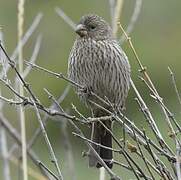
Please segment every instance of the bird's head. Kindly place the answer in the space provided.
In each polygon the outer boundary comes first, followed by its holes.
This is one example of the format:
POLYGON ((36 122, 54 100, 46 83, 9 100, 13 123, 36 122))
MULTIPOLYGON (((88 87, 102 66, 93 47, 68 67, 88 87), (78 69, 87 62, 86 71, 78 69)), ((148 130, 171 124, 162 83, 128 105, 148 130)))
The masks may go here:
POLYGON ((111 28, 107 22, 102 18, 94 14, 90 14, 82 17, 76 28, 75 32, 79 35, 80 38, 91 38, 95 40, 100 40, 111 39, 112 37, 112 32, 111 28))

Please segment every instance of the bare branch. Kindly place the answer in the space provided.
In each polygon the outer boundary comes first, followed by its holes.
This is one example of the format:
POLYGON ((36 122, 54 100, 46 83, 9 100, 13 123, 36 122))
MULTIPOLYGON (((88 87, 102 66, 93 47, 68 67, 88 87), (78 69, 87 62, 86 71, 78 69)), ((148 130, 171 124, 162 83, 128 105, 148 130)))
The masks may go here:
MULTIPOLYGON (((134 28, 139 16, 141 12, 142 4, 142 0, 136 0, 135 3, 134 10, 128 25, 126 29, 126 34, 129 35, 130 35, 134 28)), ((119 40, 122 45, 123 43, 126 39, 124 34, 123 34, 120 39, 121 40, 119 40)))
POLYGON ((42 122, 40 114, 36 104, 34 100, 33 101, 34 107, 37 115, 38 121, 40 125, 42 132, 43 135, 45 139, 47 146, 48 147, 51 158, 52 158, 51 161, 55 166, 57 170, 59 179, 62 180, 63 180, 63 177, 61 172, 60 169, 58 162, 53 149, 50 142, 44 126, 43 122, 42 122))
POLYGON ((3 176, 4 178, 2 179, 7 180, 11 180, 10 171, 9 163, 8 158, 8 156, 7 151, 8 153, 7 145, 7 138, 5 130, 3 126, 0 126, 0 143, 2 155, 3 163, 3 176))
POLYGON ((174 88, 179 102, 179 103, 181 107, 181 97, 178 90, 176 83, 175 77, 173 72, 169 66, 168 69, 170 73, 171 78, 173 85, 174 88))
MULTIPOLYGON (((20 147, 21 147, 22 144, 20 135, 17 130, 13 127, 3 115, 3 114, 0 113, 0 123, 12 137, 17 143, 20 147)), ((31 150, 27 150, 28 155, 34 164, 39 167, 37 163, 38 158, 39 159, 35 153, 31 150)), ((47 174, 43 171, 41 171, 43 174, 44 175, 47 177, 47 174)))
POLYGON ((44 169, 52 176, 57 180, 59 180, 59 178, 48 168, 45 164, 40 161, 38 163, 40 167, 44 169))
POLYGON ((70 17, 65 14, 65 13, 61 8, 57 7, 56 6, 55 10, 58 15, 70 26, 74 31, 76 27, 76 24, 72 21, 70 17))
MULTIPOLYGON (((39 24, 41 19, 42 19, 43 15, 42 13, 39 13, 35 18, 32 24, 23 37, 21 41, 22 41, 22 46, 24 46, 35 30, 39 24)), ((15 60, 18 54, 19 45, 19 43, 13 52, 10 59, 15 60)), ((8 72, 10 66, 6 66, 6 72, 8 72)), ((0 77, 4 76, 3 75, 3 73, 0 73, 0 77)))

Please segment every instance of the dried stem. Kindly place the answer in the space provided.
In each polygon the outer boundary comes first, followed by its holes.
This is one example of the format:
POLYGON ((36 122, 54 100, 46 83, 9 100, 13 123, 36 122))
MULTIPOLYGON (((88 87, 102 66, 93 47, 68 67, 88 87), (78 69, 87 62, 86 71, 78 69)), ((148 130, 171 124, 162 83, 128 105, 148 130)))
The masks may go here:
POLYGON ((3 163, 3 179, 6 180, 11 180, 10 171, 9 163, 8 158, 7 151, 8 153, 7 144, 7 138, 5 130, 3 126, 0 126, 0 143, 2 155, 3 163))
MULTIPOLYGON (((35 169, 32 169, 32 168, 28 166, 28 175, 33 178, 39 180, 47 180, 47 178, 46 178, 37 172, 36 173, 35 169)), ((12 155, 9 159, 11 163, 21 168, 23 167, 21 166, 19 160, 15 157, 13 156, 12 155)))
POLYGON ((179 142, 177 140, 176 145, 176 165, 177 179, 180 180, 181 178, 181 165, 180 161, 181 157, 181 147, 179 142))
MULTIPOLYGON (((25 1, 23 0, 19 0, 18 3, 18 40, 19 44, 18 53, 18 59, 19 69, 20 75, 23 71, 23 47, 22 42, 21 40, 23 35, 24 17, 24 5, 25 1)), ((24 180, 28 180, 27 166, 27 162, 26 145, 26 131, 25 118, 25 114, 23 106, 20 106, 19 111, 20 118, 21 132, 22 150, 22 154, 23 172, 23 178, 24 180)), ((24 96, 24 90, 22 84, 19 84, 19 91, 21 96, 24 96)))
POLYGON ((114 18, 112 18, 113 25, 112 30, 113 28, 113 34, 115 38, 118 30, 117 21, 118 23, 120 16, 121 18, 122 9, 124 0, 116 0, 116 5, 114 11, 114 18))
MULTIPOLYGON (((126 34, 129 35, 130 35, 134 28, 139 16, 141 12, 142 4, 142 0, 136 0, 135 3, 135 4, 132 16, 131 17, 130 21, 126 29, 126 34)), ((126 40, 125 35, 122 35, 119 41, 120 41, 121 44, 126 40)))
MULTIPOLYGON (((2 126, 6 129, 6 133, 7 131, 10 135, 17 143, 20 147, 22 146, 21 137, 17 130, 13 127, 3 115, 4 114, 0 114, 0 122, 2 126)), ((34 164, 39 167, 37 163, 38 158, 39 159, 35 153, 31 150, 27 150, 28 155, 34 164)), ((42 170, 43 175, 47 176, 45 172, 43 171, 42 170)))
POLYGON ((54 151, 50 142, 44 126, 43 122, 42 122, 40 114, 36 104, 34 100, 33 102, 34 106, 37 116, 37 118, 41 128, 43 136, 44 136, 47 146, 49 150, 49 152, 51 156, 51 161, 55 166, 57 170, 59 179, 62 180, 63 180, 63 178, 62 174, 60 170, 60 168, 56 157, 54 151))
POLYGON ((65 14, 65 13, 61 8, 57 7, 56 6, 55 10, 58 15, 70 26, 74 31, 76 27, 76 24, 72 21, 70 17, 65 14))
POLYGON ((59 178, 48 168, 47 167, 45 164, 40 161, 38 163, 40 167, 44 169, 52 176, 57 180, 59 180, 59 178))
MULTIPOLYGON (((22 38, 18 43, 17 46, 10 57, 10 59, 15 60, 17 57, 20 44, 21 44, 21 42, 23 47, 27 42, 31 36, 38 26, 43 16, 43 14, 42 13, 38 13, 38 14, 35 18, 33 22, 30 27, 29 27, 27 31, 22 38)), ((8 72, 8 71, 10 67, 11 66, 5 66, 5 71, 8 72)), ((0 78, 2 78, 4 74, 4 72, 1 72, 0 74, 0 78)))
POLYGON ((178 90, 175 78, 174 74, 169 66, 168 69, 170 73, 171 78, 173 85, 174 88, 178 99, 178 101, 180 105, 181 108, 181 97, 178 90))

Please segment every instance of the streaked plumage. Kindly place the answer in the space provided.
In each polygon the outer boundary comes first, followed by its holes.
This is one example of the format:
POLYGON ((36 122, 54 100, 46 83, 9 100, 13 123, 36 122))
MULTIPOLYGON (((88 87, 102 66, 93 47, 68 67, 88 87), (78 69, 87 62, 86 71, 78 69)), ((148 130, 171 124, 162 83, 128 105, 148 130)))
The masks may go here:
MULTIPOLYGON (((113 105, 117 108, 121 108, 123 107, 128 93, 130 80, 130 66, 127 57, 123 51, 120 47, 117 41, 113 38, 111 29, 107 22, 100 17, 96 15, 87 15, 82 17, 77 27, 76 31, 78 35, 69 56, 69 63, 68 72, 69 78, 86 88, 89 89, 99 96, 105 99, 105 95, 113 105)), ((100 123, 94 123, 93 128, 92 137, 93 141, 97 142, 109 147, 112 147, 112 139, 110 134, 102 127, 100 123)), ((112 159, 112 152, 108 150, 99 147, 93 146, 102 158, 109 161, 104 161, 111 169, 112 165, 108 162, 112 159)), ((94 113, 94 116, 98 117, 108 115, 103 111, 92 105, 91 107, 94 113)), ((76 90, 81 98, 85 100, 89 104, 87 101, 89 99, 96 101, 96 99, 90 96, 76 88, 76 90)), ((93 166, 102 167, 93 156, 90 151, 90 156, 89 165, 93 166)), ((111 122, 105 122, 106 126, 111 130, 111 122)))

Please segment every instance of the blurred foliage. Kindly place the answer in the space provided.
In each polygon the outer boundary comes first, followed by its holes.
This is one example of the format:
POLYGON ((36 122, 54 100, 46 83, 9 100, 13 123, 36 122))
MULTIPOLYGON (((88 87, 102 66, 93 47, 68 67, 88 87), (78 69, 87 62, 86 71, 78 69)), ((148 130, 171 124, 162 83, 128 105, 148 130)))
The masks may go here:
MULTIPOLYGON (((147 67, 152 79, 161 95, 174 113, 180 114, 180 113, 174 90, 171 84, 169 73, 167 67, 170 66, 176 76, 178 88, 181 89, 181 76, 179 76, 181 64, 181 23, 180 19, 181 15, 180 6, 181 8, 181 2, 177 0, 167 1, 169 0, 151 1, 144 1, 142 11, 137 23, 131 36, 135 47, 143 64, 147 67)), ((62 8, 76 23, 83 14, 91 13, 95 13, 103 17, 110 22, 109 3, 105 0, 90 0, 92 1, 78 0, 74 1, 68 0, 27 0, 25 7, 25 30, 27 30, 38 12, 42 12, 44 16, 38 28, 24 48, 24 57, 27 61, 31 56, 37 34, 43 33, 43 40, 39 55, 36 63, 54 71, 66 73, 67 67, 67 61, 69 53, 75 38, 75 34, 71 29, 55 12, 54 8, 58 6, 62 8)), ((0 0, 0 23, 4 33, 5 45, 10 55, 17 43, 17 1, 5 0, 0 0)), ((51 92, 57 97, 62 93, 67 83, 61 80, 48 76, 44 73, 33 70, 27 79, 35 92, 43 103, 49 105, 50 103, 46 94, 44 93, 43 88, 47 88, 51 92)), ((126 42, 125 41, 123 48, 127 54, 132 68, 132 76, 138 88, 156 117, 160 124, 164 124, 164 120, 160 113, 158 106, 151 100, 149 92, 145 86, 139 79, 138 67, 134 57, 126 42)), ((81 151, 86 148, 84 144, 74 137, 69 132, 75 157, 76 173, 77 179, 95 179, 98 175, 98 171, 94 169, 88 169, 86 159, 81 157, 81 151)), ((48 131, 55 149, 57 156, 60 157, 60 161, 63 168, 63 173, 67 171, 64 166, 65 154, 61 144, 61 133, 58 123, 49 122, 48 131)), ((134 95, 131 90, 127 103, 127 113, 128 117, 132 117, 138 126, 148 126, 144 123, 144 119, 133 99, 134 95)), ((125 0, 123 11, 120 21, 125 28, 128 23, 134 7, 135 0, 125 0)), ((71 108, 71 103, 74 103, 82 112, 87 113, 88 111, 78 99, 72 90, 62 105, 65 108, 71 108)), ((37 126, 37 122, 33 113, 29 109, 27 112, 27 121, 28 139, 37 126)), ((41 137, 34 148, 36 152, 40 155, 44 162, 49 163, 44 141, 41 137), (39 143, 45 147, 40 149, 39 143)), ((12 123, 17 124, 17 119, 14 115, 13 111, 14 107, 7 106, 4 114, 11 119, 13 119, 12 123)), ((123 174, 127 173, 127 177, 131 178, 132 175, 126 171, 114 168, 118 174, 123 174)), ((19 177, 16 168, 14 173, 19 177)), ((122 34, 119 30, 119 36, 122 34)), ((89 131, 87 128, 85 131, 89 131)))

